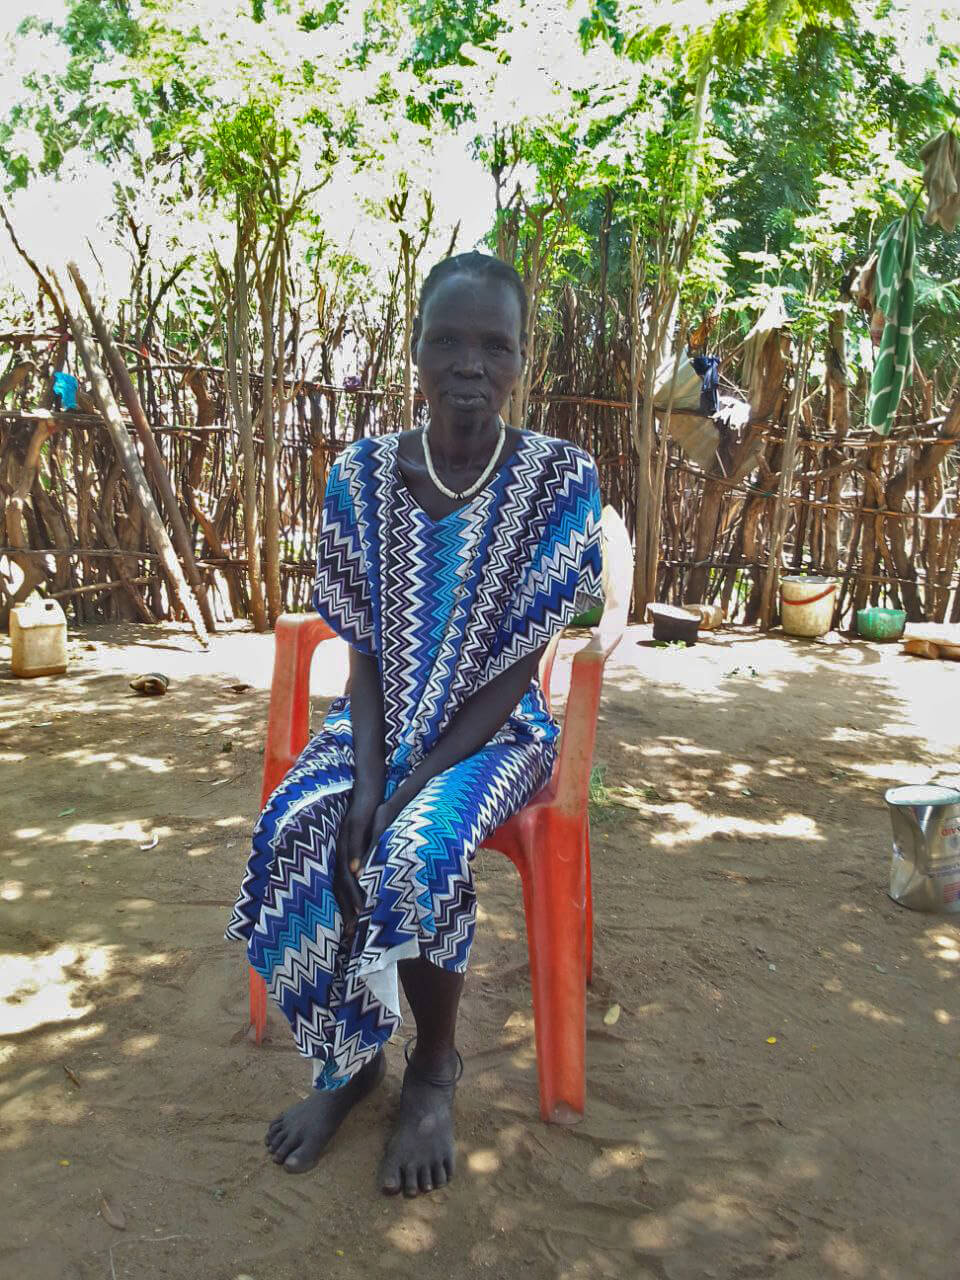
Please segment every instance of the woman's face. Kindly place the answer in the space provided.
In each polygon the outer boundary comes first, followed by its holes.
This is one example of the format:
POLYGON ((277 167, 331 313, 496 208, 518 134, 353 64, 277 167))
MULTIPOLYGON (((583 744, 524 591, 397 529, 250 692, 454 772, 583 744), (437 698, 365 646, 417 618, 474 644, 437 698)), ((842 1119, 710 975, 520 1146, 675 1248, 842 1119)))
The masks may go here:
POLYGON ((524 356, 519 299, 507 282, 458 273, 442 280, 428 298, 414 336, 414 357, 418 370, 420 386, 428 402, 432 418, 452 425, 479 426, 499 415, 521 373, 524 356))

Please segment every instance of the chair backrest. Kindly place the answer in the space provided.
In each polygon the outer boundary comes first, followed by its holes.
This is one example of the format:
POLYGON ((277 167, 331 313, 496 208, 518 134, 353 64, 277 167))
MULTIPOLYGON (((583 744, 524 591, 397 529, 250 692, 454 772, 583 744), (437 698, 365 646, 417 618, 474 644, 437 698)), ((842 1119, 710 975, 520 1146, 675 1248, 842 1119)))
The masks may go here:
POLYGON ((602 525, 604 536, 604 551, 606 570, 606 594, 604 610, 598 629, 602 645, 608 654, 620 640, 626 627, 633 585, 634 557, 629 533, 619 513, 611 506, 605 506, 602 515, 602 525))
MULTIPOLYGON (((604 649, 607 654, 616 646, 625 629, 632 590, 634 561, 629 534, 619 513, 611 506, 605 506, 602 513, 603 553, 603 573, 605 596, 604 610, 597 631, 604 649)), ((558 631, 549 643, 540 661, 538 672, 547 707, 551 710, 550 683, 554 662, 561 635, 558 631)))

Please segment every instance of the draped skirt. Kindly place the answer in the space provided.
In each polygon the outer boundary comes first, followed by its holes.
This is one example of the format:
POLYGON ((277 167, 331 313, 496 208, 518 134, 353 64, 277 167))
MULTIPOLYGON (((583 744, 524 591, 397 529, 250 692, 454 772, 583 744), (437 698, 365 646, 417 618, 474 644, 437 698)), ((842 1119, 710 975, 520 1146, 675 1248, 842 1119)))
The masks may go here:
POLYGON ((476 899, 471 863, 477 847, 547 782, 555 759, 554 739, 526 733, 522 720, 512 717, 493 740, 473 755, 430 780, 383 833, 358 877, 363 903, 356 929, 347 937, 333 890, 339 829, 350 803, 355 772, 349 699, 335 700, 321 729, 268 800, 255 825, 246 871, 225 937, 245 942, 251 966, 266 980, 268 993, 289 1020, 299 1052, 312 1061, 314 1086, 322 1090, 341 1087, 378 1052, 401 1023, 396 963, 421 956, 444 969, 462 973, 466 969, 476 923, 476 899))

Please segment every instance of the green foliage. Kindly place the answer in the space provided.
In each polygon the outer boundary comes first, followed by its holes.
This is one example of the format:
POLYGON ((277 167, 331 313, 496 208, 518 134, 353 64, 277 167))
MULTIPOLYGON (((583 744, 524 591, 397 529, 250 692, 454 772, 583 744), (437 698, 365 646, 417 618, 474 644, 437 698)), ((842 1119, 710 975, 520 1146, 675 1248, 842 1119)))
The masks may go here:
MULTIPOLYGON (((118 228, 145 189, 174 229, 162 243, 186 246, 200 202, 204 217, 231 225, 241 207, 267 228, 292 217, 300 231, 299 260, 311 272, 329 269, 343 289, 375 287, 376 263, 357 261, 349 237, 330 233, 335 213, 321 193, 337 172, 353 174, 364 236, 392 245, 389 198, 407 189, 411 211, 446 175, 430 163, 435 150, 452 140, 487 166, 501 198, 486 241, 536 281, 544 334, 558 325, 557 291, 569 279, 589 292, 599 287, 598 236, 606 226, 605 288, 624 302, 631 228, 638 233, 644 288, 675 287, 689 313, 725 303, 748 325, 773 288, 781 288, 800 326, 823 327, 849 265, 865 258, 883 227, 906 207, 919 189, 919 146, 956 117, 959 51, 932 31, 923 33, 909 0, 735 0, 671 7, 634 0, 593 0, 586 10, 555 0, 371 0, 356 6, 311 0, 221 0, 216 22, 185 0, 69 0, 61 23, 26 18, 22 37, 40 41, 45 56, 26 67, 20 90, 0 113, 0 165, 9 191, 57 173, 78 156, 104 163, 115 178, 118 228), (924 54, 912 69, 901 54, 909 40, 924 54), (682 255, 663 251, 687 234, 682 255)), ((918 237, 917 353, 922 362, 942 363, 949 354, 960 303, 960 237, 922 228, 918 237)), ((212 299, 213 288, 199 277, 191 283, 212 299)))
MULTIPOLYGON (((142 44, 142 30, 130 16, 124 0, 73 0, 61 27, 28 16, 20 26, 21 33, 47 36, 53 55, 50 65, 25 70, 21 98, 10 106, 6 119, 0 122, 0 166, 8 172, 8 188, 24 187, 32 175, 55 173, 66 155, 75 148, 100 149, 106 158, 123 153, 131 129, 149 114, 150 107, 141 94, 113 94, 114 101, 92 92, 95 72, 118 55, 135 57, 142 44), (27 133, 34 137, 29 153, 15 146, 27 133)), ((105 87, 120 90, 120 82, 105 87)))

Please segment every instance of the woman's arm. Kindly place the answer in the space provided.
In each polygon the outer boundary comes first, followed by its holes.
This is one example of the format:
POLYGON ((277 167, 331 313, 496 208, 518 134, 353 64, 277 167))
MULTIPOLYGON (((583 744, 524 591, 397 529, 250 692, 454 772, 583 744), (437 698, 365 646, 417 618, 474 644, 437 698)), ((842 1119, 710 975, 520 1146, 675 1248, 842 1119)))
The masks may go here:
POLYGON ((344 818, 338 838, 334 890, 346 922, 351 926, 362 904, 362 896, 355 878, 347 869, 359 864, 370 845, 374 817, 384 798, 385 782, 385 736, 381 682, 378 660, 350 646, 350 698, 355 768, 355 780, 349 808, 344 818))
MULTIPOLYGON (((434 748, 400 785, 390 798, 382 803, 376 811, 367 848, 363 852, 367 856, 382 833, 432 778, 472 755, 489 742, 504 724, 520 702, 536 672, 545 645, 533 652, 521 659, 492 680, 463 704, 434 748)), ((365 859, 362 855, 353 866, 358 870, 365 859)))
POLYGON ((379 791, 377 802, 382 801, 385 776, 385 732, 381 681, 378 661, 375 656, 369 656, 350 646, 350 693, 351 717, 355 763, 355 791, 379 791))

